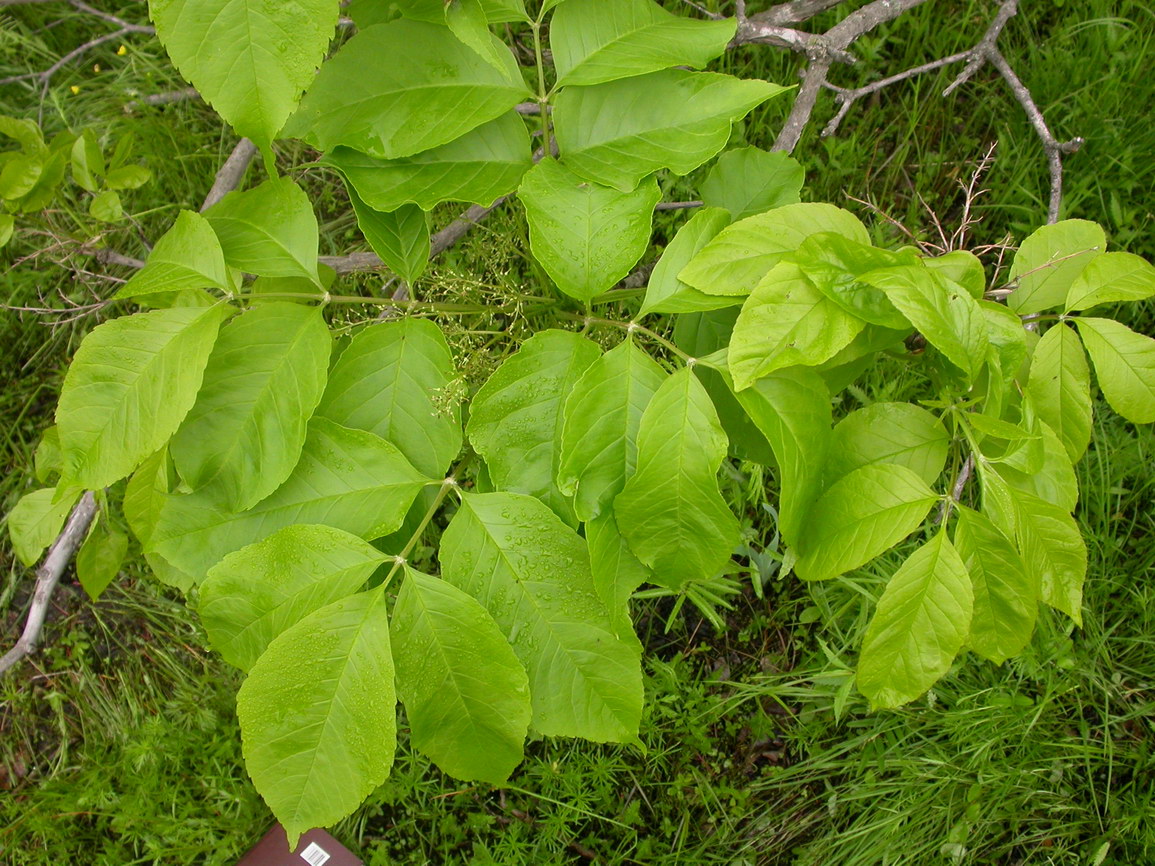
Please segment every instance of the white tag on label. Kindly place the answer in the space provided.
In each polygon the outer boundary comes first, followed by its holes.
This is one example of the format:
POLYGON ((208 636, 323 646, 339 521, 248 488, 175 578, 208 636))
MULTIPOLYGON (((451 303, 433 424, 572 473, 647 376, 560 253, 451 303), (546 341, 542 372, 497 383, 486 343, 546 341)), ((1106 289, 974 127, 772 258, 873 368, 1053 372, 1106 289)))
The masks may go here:
POLYGON ((330 859, 330 855, 313 841, 298 855, 311 866, 323 866, 330 859))

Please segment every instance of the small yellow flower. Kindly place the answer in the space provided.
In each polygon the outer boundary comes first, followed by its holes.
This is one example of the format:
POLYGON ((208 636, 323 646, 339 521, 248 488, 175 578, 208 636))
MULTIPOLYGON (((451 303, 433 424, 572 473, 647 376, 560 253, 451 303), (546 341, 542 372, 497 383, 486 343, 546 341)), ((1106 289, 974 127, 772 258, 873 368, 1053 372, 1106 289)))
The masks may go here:
POLYGON ((79 93, 80 91, 80 87, 76 85, 74 85, 70 87, 70 91, 75 95, 79 93))
POLYGON ((117 56, 125 56, 127 53, 127 47, 123 44, 119 46, 116 52, 117 56))
POLYGON ((95 64, 93 67, 93 71, 94 73, 98 73, 102 70, 99 64, 95 64))

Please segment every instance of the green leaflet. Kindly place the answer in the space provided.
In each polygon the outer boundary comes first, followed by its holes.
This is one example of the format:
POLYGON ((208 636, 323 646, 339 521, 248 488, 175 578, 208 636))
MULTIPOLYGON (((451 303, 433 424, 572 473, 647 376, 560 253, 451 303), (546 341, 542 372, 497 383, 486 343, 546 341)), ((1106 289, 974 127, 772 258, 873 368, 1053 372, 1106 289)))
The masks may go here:
POLYGON ((769 442, 777 462, 779 477, 779 527, 782 537, 791 549, 797 549, 802 540, 803 526, 825 486, 825 471, 832 441, 832 411, 829 391, 817 373, 807 368, 796 367, 775 372, 756 382, 749 388, 734 393, 753 422, 769 442))
POLYGON ((1065 311, 1084 310, 1105 303, 1142 300, 1155 295, 1155 267, 1140 257, 1126 252, 1108 252, 1090 259, 1072 282, 1066 298, 1065 311))
POLYGON ((805 174, 800 163, 782 151, 768 152, 755 147, 746 147, 727 151, 721 155, 702 183, 700 189, 703 202, 708 207, 718 207, 726 209, 735 221, 782 206, 798 203, 805 174))
POLYGON ((59 432, 55 426, 51 426, 44 431, 34 453, 34 476, 40 483, 47 483, 54 474, 58 476, 62 469, 62 458, 60 447, 59 432))
POLYGON ((75 563, 77 578, 91 600, 96 601, 117 575, 126 558, 128 549, 128 537, 116 527, 110 524, 106 514, 97 519, 76 555, 75 563))
POLYGON ((357 591, 388 557, 358 537, 329 526, 296 524, 283 528, 262 540, 232 552, 210 570, 199 591, 199 614, 212 645, 226 661, 245 671, 250 670, 273 640, 308 615, 357 591))
POLYGON ((1027 388, 1039 417, 1049 425, 1060 437, 1072 463, 1078 463, 1091 440, 1092 410, 1090 391, 1090 374, 1083 346, 1077 334, 1065 323, 1059 323, 1049 329, 1038 342, 1032 358, 1027 388))
POLYGON ((1041 437, 1037 467, 1019 465, 1013 456, 997 465, 997 471, 1010 487, 1028 492, 1069 512, 1075 511, 1079 494, 1078 482, 1073 465, 1061 441, 1049 425, 1040 421, 1038 425, 1041 437))
POLYGON ((377 589, 338 601, 316 611, 278 636, 255 664, 237 694, 237 708, 246 765, 255 786, 287 832, 290 849, 294 849, 301 834, 314 827, 331 825, 354 810, 390 774, 396 743, 396 700, 386 604, 382 589, 377 589))
POLYGON ((283 177, 268 180, 253 189, 229 193, 219 202, 207 210, 204 215, 219 238, 227 263, 246 272, 267 277, 303 277, 321 287, 317 266, 318 250, 318 225, 310 202, 305 192, 290 179, 283 177))
POLYGON ((574 497, 573 510, 582 521, 590 521, 607 507, 633 473, 637 457, 636 438, 640 421, 647 404, 666 378, 666 372, 628 338, 588 366, 574 385, 565 401, 557 473, 557 487, 565 495, 574 497))
POLYGON ((707 295, 689 286, 678 278, 679 273, 701 248, 731 222, 731 214, 722 208, 704 207, 683 224, 663 253, 651 273, 639 316, 653 312, 676 313, 704 311, 734 305, 738 299, 707 295))
POLYGON ((1134 423, 1150 423, 1155 421, 1155 339, 1136 333, 1118 322, 1109 319, 1081 317, 1075 320, 1095 370, 1100 389, 1114 410, 1134 423))
POLYGON ((190 211, 181 211, 171 229, 162 236, 149 255, 146 265, 116 292, 114 298, 128 298, 160 292, 180 291, 188 289, 214 288, 224 291, 229 290, 229 280, 220 242, 208 221, 204 217, 190 211))
POLYGON ((910 469, 929 485, 936 483, 944 468, 951 438, 938 418, 926 410, 909 403, 877 403, 850 413, 834 429, 828 477, 838 479, 863 466, 881 463, 897 464, 910 469))
POLYGON ((356 190, 360 198, 375 210, 390 211, 410 202, 428 211, 444 201, 464 201, 489 206, 499 197, 513 191, 532 164, 530 140, 525 122, 515 113, 509 112, 468 132, 447 144, 402 159, 384 160, 344 147, 337 147, 321 161, 336 168, 356 190))
POLYGON ((1081 626, 1082 589, 1087 569, 1087 550, 1076 522, 1068 511, 1021 490, 1013 490, 1010 495, 1016 522, 1016 536, 1024 561, 1033 580, 1038 582, 1041 600, 1050 606, 1067 614, 1076 624, 1081 626))
POLYGON ((315 417, 310 421, 308 435, 299 463, 282 486, 252 509, 235 514, 222 512, 204 493, 170 496, 160 514, 148 551, 159 554, 171 565, 198 582, 226 554, 264 538, 281 528, 298 523, 329 525, 369 540, 396 530, 413 500, 428 480, 415 470, 394 445, 370 433, 344 428, 324 418, 315 417))
POLYGON ((920 696, 945 674, 966 639, 970 627, 974 601, 970 577, 963 561, 943 530, 914 552, 892 576, 880 600, 863 642, 857 673, 858 689, 869 698, 874 709, 897 707, 920 696))
POLYGON ((637 640, 629 610, 629 601, 635 591, 644 583, 652 581, 652 572, 634 556, 618 527, 612 509, 607 509, 586 524, 585 531, 595 592, 608 611, 616 635, 624 641, 633 642, 637 640))
POLYGON ((917 474, 902 465, 880 463, 860 467, 831 485, 812 508, 804 526, 795 571, 802 580, 821 580, 830 579, 864 565, 902 540, 919 526, 938 497, 917 474))
POLYGON ((745 302, 735 326, 728 354, 729 369, 738 390, 747 388, 760 378, 777 370, 797 365, 814 366, 828 360, 851 342, 864 326, 863 320, 847 313, 816 288, 801 267, 789 262, 781 262, 773 267, 758 284, 745 302))
POLYGON ((275 302, 261 305, 235 318, 222 329, 207 365, 198 398, 170 443, 170 454, 184 482, 228 511, 244 511, 275 491, 296 466, 306 437, 307 422, 324 391, 332 340, 319 308, 284 302, 275 302))
POLYGON ((889 329, 906 330, 911 324, 881 290, 857 279, 863 274, 878 269, 911 264, 918 265, 921 261, 910 250, 895 253, 859 243, 832 232, 824 232, 809 236, 789 258, 802 269, 810 282, 832 301, 849 314, 870 323, 889 329))
POLYGON ((101 186, 100 179, 105 173, 106 169, 101 149, 93 130, 89 129, 83 131, 74 143, 71 152, 71 166, 73 179, 86 191, 96 193, 101 186))
POLYGON ((413 745, 450 776, 465 781, 481 781, 501 786, 520 762, 532 713, 527 672, 492 617, 477 600, 444 580, 426 575, 404 566, 404 579, 395 605, 391 627, 398 691, 411 727, 413 745))
MULTIPOLYGON (((398 0, 393 4, 381 4, 379 0, 353 0, 350 6, 355 9, 365 9, 360 14, 365 17, 357 18, 358 27, 363 29, 375 23, 381 23, 387 20, 386 16, 372 17, 365 15, 383 6, 387 12, 389 5, 395 5, 403 15, 414 20, 436 23, 445 23, 447 16, 447 8, 451 4, 445 0, 398 0)), ((518 21, 528 22, 529 18, 524 5, 524 0, 480 0, 480 4, 490 24, 518 21)), ((355 18, 359 12, 353 12, 355 18)))
POLYGON ((443 145, 510 110, 529 94, 512 53, 493 36, 505 61, 505 70, 498 70, 444 27, 405 19, 362 29, 325 63, 300 107, 285 129, 285 135, 302 138, 325 152, 340 144, 382 159, 399 159, 443 145))
POLYGON ((717 472, 727 452, 727 440, 708 394, 688 366, 667 378, 651 399, 642 416, 637 436, 637 470, 614 501, 616 521, 632 552, 654 572, 653 582, 676 589, 691 581, 713 578, 726 567, 740 536, 740 526, 718 491, 717 472))
POLYGON ((728 441, 728 452, 730 456, 767 466, 774 465, 775 459, 768 441, 751 419, 733 392, 730 379, 714 368, 703 362, 693 366, 695 374, 711 398, 728 441))
POLYGON ((464 494, 461 506, 443 535, 440 557, 445 580, 479 600, 496 622, 528 672, 533 711, 532 728, 546 736, 578 736, 598 742, 633 742, 637 737, 643 698, 639 645, 617 638, 609 615, 595 592, 585 543, 540 501, 517 493, 464 494))
POLYGON ((310 85, 326 51, 338 19, 339 5, 335 0, 286 0, 272 4, 256 0, 149 0, 150 15, 160 38, 178 70, 239 134, 250 138, 266 149, 295 108, 302 92, 310 85))
POLYGON ((904 265, 871 271, 859 277, 860 281, 880 288, 894 305, 921 334, 970 380, 974 379, 983 367, 989 342, 986 320, 978 303, 965 289, 951 282, 938 271, 919 265, 904 265))
POLYGON ((675 320, 673 336, 675 344, 690 356, 701 359, 726 349, 729 343, 740 311, 739 307, 731 306, 708 311, 678 315, 675 320))
POLYGON ((560 8, 551 21, 550 42, 559 85, 591 85, 677 66, 700 68, 723 52, 736 31, 736 20, 696 21, 674 15, 650 0, 624 0, 610 4, 593 0, 572 0, 560 8))
POLYGON ((641 182, 633 192, 622 192, 585 181, 552 159, 544 159, 525 174, 517 195, 525 208, 530 232, 530 244, 533 255, 564 294, 586 303, 609 289, 626 276, 646 251, 650 240, 653 211, 662 194, 654 178, 641 182))
POLYGON ((847 211, 828 204, 816 203, 790 204, 735 222, 710 241, 679 274, 679 279, 707 294, 724 295, 747 295, 770 270, 789 253, 795 251, 808 236, 822 232, 836 232, 862 244, 869 244, 869 236, 861 221, 847 211))
POLYGON ((357 219, 358 225, 370 246, 386 265, 406 282, 410 284, 423 274, 429 262, 431 245, 428 213, 414 204, 405 204, 390 212, 380 212, 368 206, 358 198, 355 189, 347 185, 347 191, 357 219))
POLYGON ((565 165, 582 177, 628 193, 647 175, 663 168, 684 176, 717 154, 730 138, 731 125, 766 100, 788 89, 764 81, 740 79, 715 73, 697 73, 670 69, 592 86, 566 88, 556 96, 553 117, 557 141, 565 165))
POLYGON ((986 324, 992 352, 997 359, 1004 377, 1011 378, 1016 374, 1028 355, 1027 336, 1028 332, 1024 329, 1022 320, 1004 305, 993 301, 979 300, 978 304, 983 318, 986 324))
POLYGON ((502 41, 493 39, 482 0, 450 0, 444 7, 444 21, 452 33, 462 42, 471 48, 497 70, 502 73, 506 70, 509 49, 502 41))
POLYGON ((128 525, 142 547, 147 547, 161 510, 172 487, 169 456, 167 447, 161 449, 143 462, 130 478, 126 486, 122 507, 128 525))
POLYGON ((126 476, 169 440, 193 404, 220 324, 229 309, 220 305, 208 308, 188 307, 159 310, 111 320, 93 329, 80 345, 66 376, 56 414, 63 457, 62 485, 98 490, 126 476))
POLYGON ((572 333, 558 330, 546 330, 536 334, 528 340, 494 372, 474 397, 467 429, 469 440, 485 461, 496 489, 536 495, 569 524, 577 525, 571 498, 560 491, 555 481, 558 475, 565 402, 582 375, 601 355, 595 344, 572 333))
POLYGON ((410 318, 370 325, 355 336, 334 365, 317 414, 346 427, 367 430, 394 444, 416 468, 432 479, 444 476, 461 449, 462 437, 460 402, 450 389, 457 376, 452 354, 440 329, 430 321, 410 318))
POLYGON ((974 254, 967 250, 954 250, 941 255, 920 259, 926 267, 938 272, 949 280, 965 288, 969 294, 977 300, 982 300, 986 289, 986 276, 982 263, 974 254))
POLYGON ((22 496, 7 516, 8 532, 17 558, 26 566, 32 567, 44 552, 56 539, 81 492, 78 488, 64 494, 55 487, 36 490, 22 496))
POLYGON ((974 611, 967 643, 979 655, 997 664, 1021 652, 1029 642, 1034 629, 1038 611, 1039 584, 1029 576, 1021 555, 1008 537, 983 515, 964 506, 957 505, 958 520, 953 541, 968 570, 974 593, 974 611))
POLYGON ((1085 220, 1065 220, 1041 227, 1023 241, 1012 262, 1009 276, 1019 284, 1008 298, 1008 305, 1020 316, 1063 305, 1076 278, 1093 259, 1103 254, 1106 244, 1104 230, 1096 224, 1085 220))

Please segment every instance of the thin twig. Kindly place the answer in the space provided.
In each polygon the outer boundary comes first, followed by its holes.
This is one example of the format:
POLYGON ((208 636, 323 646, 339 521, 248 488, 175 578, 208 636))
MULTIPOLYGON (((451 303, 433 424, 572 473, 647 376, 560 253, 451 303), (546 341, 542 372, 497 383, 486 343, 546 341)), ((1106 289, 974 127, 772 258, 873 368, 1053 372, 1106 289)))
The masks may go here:
POLYGON ((193 99, 200 99, 200 94, 194 86, 156 94, 145 95, 130 101, 124 105, 124 113, 133 113, 140 105, 155 106, 166 105, 193 99))
POLYGON ((257 147, 249 138, 241 138, 217 173, 213 184, 200 209, 203 212, 218 202, 228 193, 236 189, 249 165, 258 151, 257 147))
POLYGON ((51 597, 60 578, 85 537, 97 510, 94 494, 86 491, 71 513, 62 532, 53 544, 37 572, 37 580, 31 604, 22 634, 14 646, 0 660, 0 676, 5 673, 21 660, 35 651, 40 637, 51 597))

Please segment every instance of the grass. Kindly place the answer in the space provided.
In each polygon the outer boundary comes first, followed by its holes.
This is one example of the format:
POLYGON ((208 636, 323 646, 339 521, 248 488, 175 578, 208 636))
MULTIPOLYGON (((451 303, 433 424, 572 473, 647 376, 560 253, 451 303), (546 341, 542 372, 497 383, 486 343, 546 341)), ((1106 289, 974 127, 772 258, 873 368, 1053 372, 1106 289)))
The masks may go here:
MULTIPOLYGON (((1083 630, 1046 615, 1027 653, 1001 667, 964 657, 924 702, 897 712, 871 714, 846 686, 857 646, 889 563, 883 560, 843 581, 812 587, 771 579, 762 600, 746 587, 718 633, 688 604, 674 616, 671 598, 647 599, 636 611, 647 648, 644 750, 560 741, 535 741, 509 787, 500 791, 456 784, 402 743, 391 779, 334 832, 370 863, 921 864, 1131 864, 1155 861, 1155 545, 1155 439, 1150 428, 1136 430, 1103 409, 1097 414, 1095 444, 1080 466, 1080 519, 1093 558, 1083 630)), ((241 767, 233 700, 239 676, 211 654, 182 600, 130 564, 123 581, 92 605, 73 584, 60 589, 42 655, 0 683, 0 858, 16 866, 83 861, 101 864, 233 864, 272 820, 241 767)), ((1023 235, 1043 220, 1046 181, 1042 150, 1004 87, 987 69, 949 101, 939 97, 950 72, 901 85, 853 109, 838 137, 816 137, 834 108, 825 96, 799 149, 812 200, 867 198, 920 233, 931 229, 917 192, 947 221, 959 208, 958 182, 996 137, 1000 146, 983 207, 982 240, 1023 235)), ((1155 99, 1151 66, 1155 18, 1151 3, 1099 0, 1079 3, 1027 2, 1002 42, 1059 136, 1085 135, 1087 147, 1067 160, 1066 215, 1102 221, 1116 245, 1155 258, 1155 138, 1144 112, 1155 99)), ((58 74, 43 104, 19 88, 0 91, 0 113, 42 113, 48 129, 96 124, 106 145, 132 132, 156 179, 127 201, 134 219, 107 232, 107 243, 135 255, 170 222, 177 206, 196 208, 233 140, 204 106, 191 101, 124 114, 126 100, 181 87, 156 42, 135 36, 122 57, 111 44, 58 74)), ((31 452, 51 416, 64 365, 91 318, 48 329, 34 316, 0 316, 5 366, 21 375, 1 393, 0 499, 6 508, 31 487, 31 452)), ((995 5, 989 0, 927 5, 860 43, 863 64, 835 73, 847 87, 967 47, 982 33, 995 5)), ((428 281, 439 292, 507 297, 532 281, 518 212, 506 207, 447 256, 428 281)), ((91 22, 77 15, 46 31, 61 10, 47 3, 21 10, 0 31, 0 76, 36 68, 93 35, 91 22)), ((106 296, 112 287, 76 257, 43 254, 0 276, 8 305, 106 296)), ((356 236, 331 178, 307 171, 306 181, 319 204, 325 252, 345 252, 356 236)), ((56 242, 87 239, 108 229, 87 217, 83 195, 71 191, 42 219, 56 242)), ((21 614, 29 573, 0 548, 0 614, 10 637, 21 614)), ((480 381, 509 345, 493 345, 483 322, 451 333, 456 348, 470 354, 469 380, 480 381)), ((730 71, 789 83, 797 62, 771 50, 747 49, 723 61, 730 71)), ((767 105, 737 136, 765 146, 781 122, 783 104, 767 105)), ((735 466, 731 500, 757 513, 762 488, 735 466)), ((44 237, 24 234, 6 254, 16 260, 45 246, 44 237)), ((909 381, 862 382, 899 398, 909 381)), ((1150 309, 1133 311, 1132 326, 1152 332, 1150 309)), ((128 2, 106 5, 131 17, 140 11, 128 2)))

